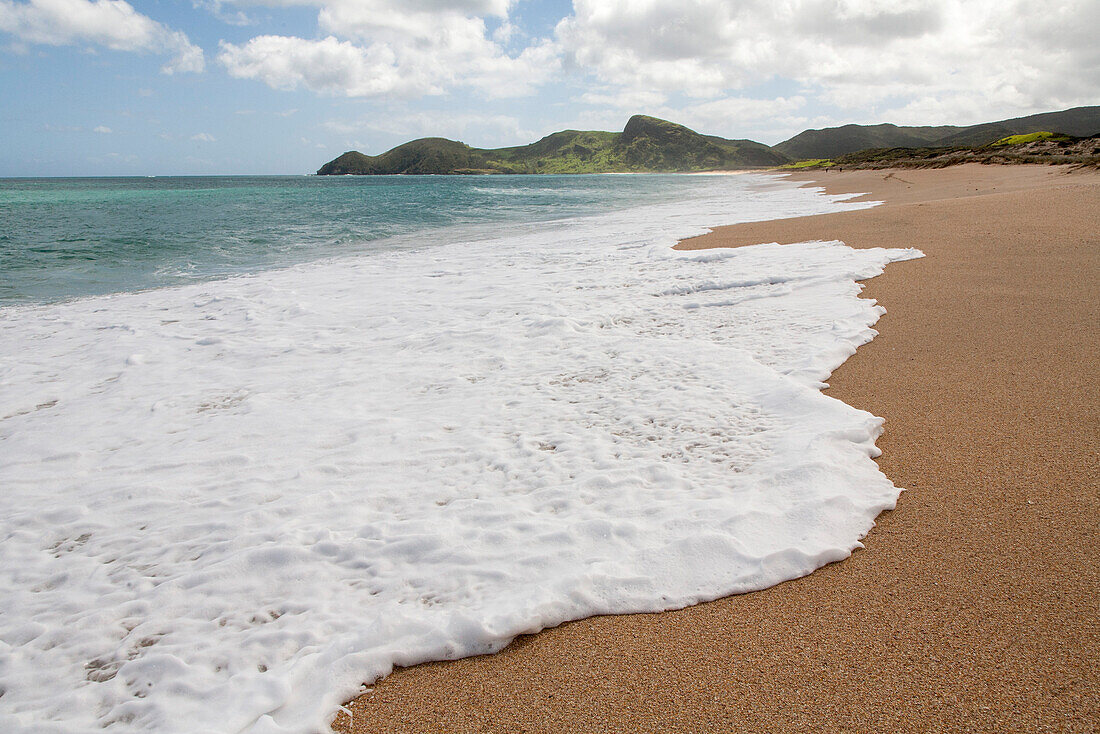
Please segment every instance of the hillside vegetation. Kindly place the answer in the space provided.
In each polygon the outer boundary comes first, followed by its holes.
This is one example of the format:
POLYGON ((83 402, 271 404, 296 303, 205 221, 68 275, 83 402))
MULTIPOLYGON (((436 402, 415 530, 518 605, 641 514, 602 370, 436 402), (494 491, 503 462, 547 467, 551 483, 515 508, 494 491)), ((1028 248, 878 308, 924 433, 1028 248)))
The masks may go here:
POLYGON ((875 125, 849 125, 819 130, 807 130, 773 147, 794 160, 817 159, 831 159, 843 155, 869 149, 914 148, 937 148, 967 146, 982 146, 1013 135, 1024 135, 1044 131, 1053 131, 1078 137, 1087 137, 1100 133, 1100 106, 1089 106, 969 126, 903 127, 889 124, 875 125))
POLYGON ((910 148, 903 147, 875 148, 840 155, 830 159, 810 159, 783 165, 782 169, 833 168, 847 169, 882 168, 936 168, 968 163, 1004 164, 1025 163, 1065 164, 1100 167, 1100 135, 1081 138, 1043 131, 1032 133, 1008 136, 982 146, 953 146, 910 148))
POLYGON ((891 124, 843 126, 803 132, 773 147, 749 140, 732 140, 700 134, 679 124, 643 115, 632 116, 622 132, 564 130, 527 145, 485 150, 443 138, 423 138, 406 143, 374 157, 351 150, 321 167, 319 175, 454 174, 572 174, 626 172, 688 172, 785 166, 801 168, 823 166, 950 165, 957 162, 1067 162, 1092 164, 1096 156, 1092 143, 1079 141, 1100 134, 1100 106, 1089 106, 969 126, 904 127, 891 124))
POLYGON ((1041 131, 1025 134, 1011 135, 1000 139, 989 144, 989 147, 1001 147, 1017 145, 1043 140, 1071 140, 1070 136, 1049 132, 1051 131, 1041 131))
POLYGON ((777 166, 788 161, 786 156, 765 145, 748 140, 734 140, 702 135, 684 126, 644 115, 634 115, 621 133, 567 130, 551 134, 530 145, 496 149, 477 149, 460 142, 439 138, 425 138, 405 143, 377 156, 368 156, 356 151, 347 152, 320 168, 318 175, 338 175, 531 173, 684 172, 777 166))

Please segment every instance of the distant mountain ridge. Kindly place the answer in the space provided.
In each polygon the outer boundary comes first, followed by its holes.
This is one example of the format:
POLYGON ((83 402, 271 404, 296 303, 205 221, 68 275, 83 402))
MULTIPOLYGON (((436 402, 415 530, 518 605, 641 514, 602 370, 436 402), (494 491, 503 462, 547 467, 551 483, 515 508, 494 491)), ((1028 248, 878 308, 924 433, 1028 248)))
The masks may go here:
POLYGON ((684 126, 644 115, 634 115, 621 133, 568 130, 551 134, 529 145, 495 149, 477 149, 457 141, 440 138, 424 138, 405 143, 377 156, 369 156, 350 150, 320 168, 318 175, 540 173, 677 172, 768 167, 785 163, 789 158, 766 145, 749 140, 729 140, 719 137, 702 135, 684 126))
POLYGON ((1047 131, 1064 133, 1078 137, 1086 137, 1100 133, 1100 106, 1088 106, 963 127, 955 126, 932 126, 906 127, 889 124, 869 125, 851 125, 815 130, 806 130, 772 148, 796 160, 820 158, 831 158, 872 148, 916 148, 983 145, 1010 135, 1047 131))
POLYGON ((318 175, 473 174, 561 174, 635 172, 684 172, 773 167, 797 160, 828 159, 872 149, 933 149, 964 146, 983 146, 1010 135, 1049 131, 1085 138, 1100 133, 1100 106, 1088 106, 968 126, 899 126, 891 124, 863 125, 852 124, 803 132, 773 147, 749 140, 734 140, 705 135, 678 124, 645 115, 633 115, 621 133, 571 130, 556 132, 528 145, 494 149, 480 149, 446 138, 423 138, 405 143, 374 157, 351 150, 320 167, 318 175))

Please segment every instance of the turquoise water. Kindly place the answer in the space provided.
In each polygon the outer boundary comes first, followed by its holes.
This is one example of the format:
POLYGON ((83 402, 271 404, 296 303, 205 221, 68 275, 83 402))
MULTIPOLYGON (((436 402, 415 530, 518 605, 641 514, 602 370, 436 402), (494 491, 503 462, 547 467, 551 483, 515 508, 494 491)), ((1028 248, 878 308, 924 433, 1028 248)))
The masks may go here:
POLYGON ((366 177, 204 177, 47 179, 0 179, 0 303, 45 302, 90 295, 155 288, 280 267, 330 256, 424 246, 499 233, 501 226, 521 226, 689 197, 705 188, 709 177, 653 176, 366 177))

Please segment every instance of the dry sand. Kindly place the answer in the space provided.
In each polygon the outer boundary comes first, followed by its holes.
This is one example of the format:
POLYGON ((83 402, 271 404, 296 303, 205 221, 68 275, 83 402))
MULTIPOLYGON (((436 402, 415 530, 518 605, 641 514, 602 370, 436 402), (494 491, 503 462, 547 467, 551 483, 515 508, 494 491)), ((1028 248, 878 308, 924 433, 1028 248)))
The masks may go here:
POLYGON ((342 732, 991 732, 1096 731, 1100 725, 1100 474, 1096 455, 1100 444, 1100 268, 1100 172, 1068 172, 1064 167, 972 165, 936 170, 795 173, 795 179, 819 181, 831 192, 869 192, 889 203, 876 209, 726 227, 681 244, 691 248, 838 238, 853 246, 918 246, 928 257, 888 266, 886 274, 868 282, 865 294, 890 309, 877 326, 881 334, 834 373, 828 394, 887 418, 880 467, 906 494, 865 539, 866 548, 803 579, 675 612, 587 619, 519 639, 501 654, 399 670, 353 703, 354 725, 339 717, 342 732))

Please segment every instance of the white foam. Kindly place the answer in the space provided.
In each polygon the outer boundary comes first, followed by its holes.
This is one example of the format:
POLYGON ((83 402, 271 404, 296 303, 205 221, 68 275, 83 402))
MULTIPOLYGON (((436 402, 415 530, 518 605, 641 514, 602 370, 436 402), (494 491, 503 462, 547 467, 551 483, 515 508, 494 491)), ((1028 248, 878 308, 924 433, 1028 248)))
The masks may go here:
POLYGON ((673 236, 699 233, 705 223, 836 210, 834 199, 757 176, 722 178, 697 201, 534 228, 495 240, 321 263, 207 284, 0 312, 0 729, 12 732, 138 731, 173 732, 313 732, 324 728, 340 702, 395 666, 498 650, 516 635, 592 614, 666 609, 771 585, 847 556, 899 492, 872 462, 882 421, 820 393, 821 380, 871 336, 881 309, 858 296, 857 279, 875 276, 890 261, 918 256, 914 250, 853 250, 835 242, 760 246, 710 254, 672 253, 673 236))

